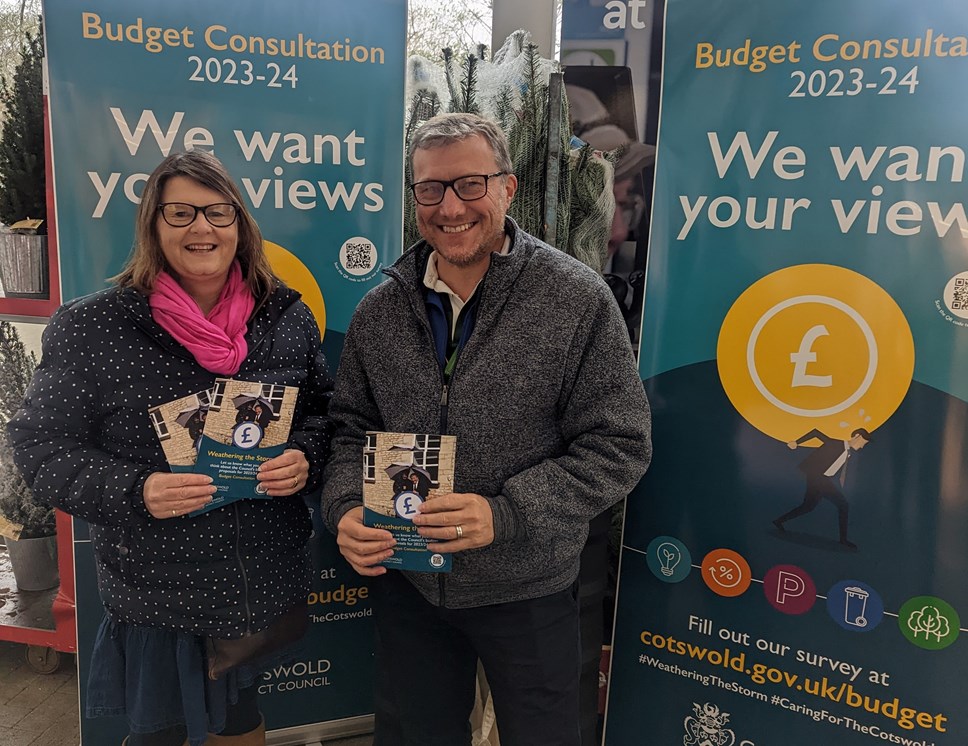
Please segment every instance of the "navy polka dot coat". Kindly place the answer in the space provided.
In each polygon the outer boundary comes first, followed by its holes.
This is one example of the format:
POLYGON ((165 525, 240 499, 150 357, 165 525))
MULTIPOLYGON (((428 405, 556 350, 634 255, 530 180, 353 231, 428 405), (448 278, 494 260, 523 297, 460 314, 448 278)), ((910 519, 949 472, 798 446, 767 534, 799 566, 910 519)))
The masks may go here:
MULTIPOLYGON (((149 408, 210 387, 215 377, 152 319, 146 298, 135 290, 112 288, 65 304, 55 314, 44 334, 42 359, 29 387, 22 408, 8 424, 17 465, 39 499, 90 523, 100 594, 108 613, 117 621, 229 638, 262 629, 294 603, 307 596, 309 577, 306 544, 311 529, 308 510, 300 496, 238 501, 199 516, 157 520, 147 512, 141 491, 150 473, 169 469, 147 413, 149 408)), ((246 336, 249 352, 235 378, 301 387, 289 446, 303 449, 311 466, 306 492, 318 488, 332 432, 327 412, 332 383, 320 346, 319 330, 311 312, 295 291, 280 287, 252 319, 246 336)))

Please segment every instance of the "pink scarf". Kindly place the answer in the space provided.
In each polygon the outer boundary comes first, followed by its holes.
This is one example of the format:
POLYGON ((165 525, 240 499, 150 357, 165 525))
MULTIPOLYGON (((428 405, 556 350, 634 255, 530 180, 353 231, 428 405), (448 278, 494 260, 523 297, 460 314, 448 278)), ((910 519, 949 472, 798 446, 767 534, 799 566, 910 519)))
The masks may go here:
POLYGON ((231 267, 228 278, 213 309, 205 316, 193 298, 166 272, 161 272, 157 278, 149 302, 154 320, 191 353, 202 367, 211 372, 222 375, 235 375, 249 351, 244 337, 248 320, 254 307, 254 298, 242 278, 240 265, 236 260, 231 267))

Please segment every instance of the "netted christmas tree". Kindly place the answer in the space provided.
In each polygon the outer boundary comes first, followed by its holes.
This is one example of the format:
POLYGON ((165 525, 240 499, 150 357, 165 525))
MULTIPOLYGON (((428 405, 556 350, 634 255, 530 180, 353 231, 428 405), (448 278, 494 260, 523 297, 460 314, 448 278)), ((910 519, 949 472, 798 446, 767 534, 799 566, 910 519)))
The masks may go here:
MULTIPOLYGON (((442 111, 478 113, 497 122, 507 134, 518 187, 508 212, 525 231, 535 235, 601 272, 614 210, 612 157, 602 157, 586 145, 573 149, 566 98, 558 63, 541 57, 526 30, 513 33, 489 63, 485 58, 485 49, 479 46, 475 53, 460 57, 450 49, 443 49, 441 65, 421 57, 410 58, 408 81, 410 100, 405 136, 408 149, 412 132, 423 122, 442 111)), ((419 240, 413 201, 406 200, 404 220, 405 245, 419 240)), ((411 176, 408 162, 405 175, 409 183, 411 176)))
POLYGON ((13 463, 10 445, 6 431, 6 424, 20 406, 37 362, 35 354, 27 351, 15 327, 9 321, 0 321, 0 513, 8 522, 22 527, 18 538, 25 539, 54 535, 55 531, 55 515, 53 509, 38 503, 13 463))
POLYGON ((0 221, 8 224, 25 218, 46 219, 45 161, 43 119, 43 37, 40 29, 35 35, 27 33, 21 53, 21 60, 15 69, 12 80, 5 78, 0 79, 0 101, 6 111, 0 135, 0 221))

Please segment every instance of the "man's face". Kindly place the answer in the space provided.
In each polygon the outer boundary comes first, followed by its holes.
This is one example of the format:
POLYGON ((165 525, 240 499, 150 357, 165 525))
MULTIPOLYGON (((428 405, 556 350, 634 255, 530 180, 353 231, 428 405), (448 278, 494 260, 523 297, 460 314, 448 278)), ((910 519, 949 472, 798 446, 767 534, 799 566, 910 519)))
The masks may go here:
MULTIPOLYGON (((501 249, 504 238, 504 221, 508 207, 516 189, 517 182, 514 175, 491 177, 485 197, 470 201, 462 201, 451 188, 446 188, 442 202, 432 206, 416 205, 418 230, 424 239, 436 250, 443 261, 459 269, 465 269, 489 262, 491 253, 501 249)), ((437 180, 448 181, 471 175, 491 174, 500 170, 490 147, 481 135, 474 136, 447 145, 414 151, 412 162, 413 181, 437 180)))
POLYGON ((848 443, 853 450, 858 451, 862 449, 866 446, 869 441, 865 439, 863 435, 859 434, 852 436, 848 443))

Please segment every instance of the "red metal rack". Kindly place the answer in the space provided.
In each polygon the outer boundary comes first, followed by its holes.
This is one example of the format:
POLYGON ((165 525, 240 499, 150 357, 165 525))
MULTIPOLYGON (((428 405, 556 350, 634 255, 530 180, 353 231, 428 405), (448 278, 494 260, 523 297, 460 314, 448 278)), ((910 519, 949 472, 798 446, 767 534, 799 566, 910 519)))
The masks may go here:
POLYGON ((39 673, 52 673, 59 665, 59 652, 76 653, 77 649, 73 539, 72 518, 58 510, 56 515, 58 562, 60 585, 51 609, 55 629, 46 629, 0 624, 0 639, 27 645, 26 655, 28 664, 39 673))

